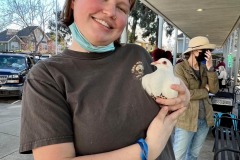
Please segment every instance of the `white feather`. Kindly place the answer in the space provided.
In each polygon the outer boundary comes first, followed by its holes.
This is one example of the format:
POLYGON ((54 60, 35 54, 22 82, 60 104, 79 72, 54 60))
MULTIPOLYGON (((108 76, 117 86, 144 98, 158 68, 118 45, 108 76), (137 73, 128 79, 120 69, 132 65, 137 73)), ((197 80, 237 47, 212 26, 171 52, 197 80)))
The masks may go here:
POLYGON ((175 77, 175 76, 173 72, 173 67, 171 63, 168 59, 164 58, 159 59, 159 60, 152 63, 154 65, 158 68, 157 69, 155 72, 143 76, 142 81, 142 85, 143 87, 149 95, 155 97, 155 98, 163 96, 167 98, 174 98, 178 96, 178 92, 170 88, 171 85, 174 84, 180 84, 180 82, 179 78, 175 77))

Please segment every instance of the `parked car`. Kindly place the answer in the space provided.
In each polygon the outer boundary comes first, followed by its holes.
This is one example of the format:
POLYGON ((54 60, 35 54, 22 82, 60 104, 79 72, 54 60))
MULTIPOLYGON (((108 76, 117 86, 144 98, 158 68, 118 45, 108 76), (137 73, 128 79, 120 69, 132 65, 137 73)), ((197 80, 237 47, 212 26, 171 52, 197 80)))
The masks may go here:
POLYGON ((42 60, 50 58, 52 55, 50 54, 43 54, 40 56, 40 60, 42 60))
POLYGON ((0 97, 8 97, 17 96, 21 97, 22 93, 23 86, 26 76, 30 69, 34 64, 34 62, 29 55, 21 54, 13 54, 11 53, 7 54, 3 53, 5 54, 0 54, 0 97))
POLYGON ((38 56, 32 56, 32 58, 35 64, 42 59, 39 58, 41 57, 37 55, 38 56))

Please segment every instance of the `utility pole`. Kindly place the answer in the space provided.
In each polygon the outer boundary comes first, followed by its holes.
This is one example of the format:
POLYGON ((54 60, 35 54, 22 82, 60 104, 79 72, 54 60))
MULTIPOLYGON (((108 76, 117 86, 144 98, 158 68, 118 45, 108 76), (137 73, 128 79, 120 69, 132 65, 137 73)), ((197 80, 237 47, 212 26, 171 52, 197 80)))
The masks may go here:
POLYGON ((157 45, 159 49, 162 49, 162 41, 163 27, 164 20, 163 19, 159 14, 158 16, 158 22, 159 20, 158 27, 158 35, 157 40, 158 38, 158 44, 157 45))
POLYGON ((58 12, 57 7, 57 2, 59 1, 55 0, 55 22, 56 26, 55 37, 55 53, 57 56, 58 52, 58 21, 57 16, 58 12))

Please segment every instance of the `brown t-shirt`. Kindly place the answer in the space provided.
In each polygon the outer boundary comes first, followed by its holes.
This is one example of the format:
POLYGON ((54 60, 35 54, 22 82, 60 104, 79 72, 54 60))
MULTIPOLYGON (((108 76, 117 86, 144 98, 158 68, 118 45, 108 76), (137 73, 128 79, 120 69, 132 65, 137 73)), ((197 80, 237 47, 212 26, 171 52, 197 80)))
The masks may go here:
MULTIPOLYGON (((136 143, 139 138, 145 138, 147 129, 150 123, 159 111, 159 107, 151 97, 146 94, 141 85, 141 77, 145 74, 152 72, 150 64, 152 60, 150 56, 142 47, 133 44, 129 44, 122 47, 118 47, 115 51, 102 53, 82 53, 70 50, 66 50, 61 54, 54 56, 47 60, 41 61, 32 68, 25 82, 23 94, 21 127, 20 142, 20 153, 31 153, 32 149, 43 146, 60 143, 69 142, 73 142, 74 144, 77 156, 107 152, 122 148, 136 143)), ((158 160, 171 160, 175 159, 170 140, 158 160)))

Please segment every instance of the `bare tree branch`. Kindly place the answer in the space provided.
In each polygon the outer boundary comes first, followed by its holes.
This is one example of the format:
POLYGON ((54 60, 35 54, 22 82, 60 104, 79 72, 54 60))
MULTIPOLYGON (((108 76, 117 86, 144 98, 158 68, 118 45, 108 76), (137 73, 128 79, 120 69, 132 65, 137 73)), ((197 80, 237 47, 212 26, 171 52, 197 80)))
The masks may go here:
MULTIPOLYGON (((1 19, 0 20, 0 24, 2 29, 6 29, 9 25, 14 25, 12 24, 19 26, 20 28, 24 28, 30 26, 40 26, 38 27, 42 29, 42 37, 44 37, 44 32, 48 22, 51 18, 53 15, 54 2, 51 0, 4 0, 0 0, 0 11, 1 9, 0 15, 1 19)), ((43 39, 43 38, 38 41, 34 41, 35 45, 35 50, 37 51, 39 45, 43 39)), ((31 34, 34 34, 33 37, 37 37, 34 32, 31 34)), ((38 39, 36 38, 37 39, 33 38, 36 40, 38 39)))

